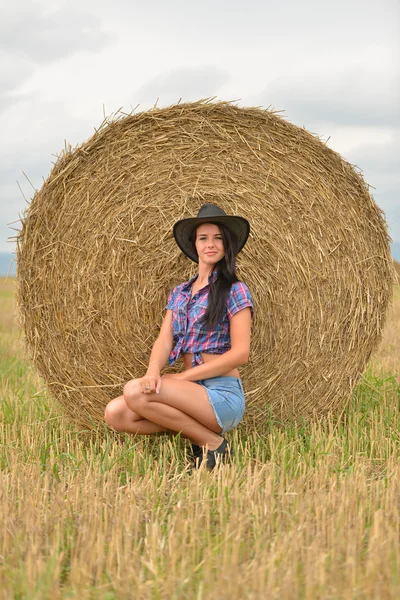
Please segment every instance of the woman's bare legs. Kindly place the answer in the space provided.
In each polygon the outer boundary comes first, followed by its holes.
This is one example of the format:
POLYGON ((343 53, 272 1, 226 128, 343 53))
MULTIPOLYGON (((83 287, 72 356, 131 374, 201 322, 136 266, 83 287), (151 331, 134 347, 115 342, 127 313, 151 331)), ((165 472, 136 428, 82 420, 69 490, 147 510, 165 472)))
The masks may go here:
MULTIPOLYGON (((178 432, 200 446, 206 446, 211 450, 215 449, 220 446, 222 439, 220 433, 221 429, 216 420, 214 412, 204 387, 192 382, 170 378, 162 378, 160 394, 153 392, 143 393, 137 379, 130 380, 124 387, 123 397, 130 413, 125 413, 120 405, 121 414, 118 430, 128 431, 128 427, 133 432, 153 433, 170 430, 178 432), (147 422, 139 425, 141 416, 147 422), (154 430, 150 424, 159 426, 154 430)), ((111 417, 111 411, 113 407, 110 403, 106 409, 106 421, 115 427, 111 417)))
POLYGON ((158 425, 147 420, 128 408, 123 395, 122 395, 110 401, 106 407, 104 417, 107 424, 112 426, 116 431, 130 433, 135 433, 145 435, 150 435, 158 433, 165 433, 170 431, 166 428, 158 425))
POLYGON ((127 406, 132 410, 146 419, 161 426, 181 434, 200 446, 207 446, 211 450, 215 449, 220 446, 222 439, 219 433, 221 429, 217 423, 214 411, 208 399, 207 393, 204 387, 193 382, 171 378, 161 378, 161 384, 160 393, 151 392, 143 393, 138 379, 134 379, 128 382, 124 387, 123 393, 127 406))

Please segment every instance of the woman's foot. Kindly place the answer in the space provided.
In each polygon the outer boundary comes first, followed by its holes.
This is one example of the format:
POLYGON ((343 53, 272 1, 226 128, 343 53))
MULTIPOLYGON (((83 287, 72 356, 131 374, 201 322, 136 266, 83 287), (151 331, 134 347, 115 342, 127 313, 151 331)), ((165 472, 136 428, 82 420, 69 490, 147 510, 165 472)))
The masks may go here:
POLYGON ((193 443, 191 445, 192 449, 193 467, 195 468, 199 468, 202 462, 203 458, 203 448, 193 443))
POLYGON ((205 458, 206 462, 206 469, 211 471, 219 463, 227 464, 230 460, 231 456, 231 450, 226 439, 222 437, 222 442, 217 448, 213 450, 209 450, 203 454, 203 447, 193 444, 192 443, 193 464, 194 468, 199 468, 205 458))
POLYGON ((213 450, 207 450, 207 459, 206 466, 207 470, 213 470, 215 466, 220 463, 221 464, 226 464, 230 462, 231 454, 230 447, 226 439, 224 438, 221 444, 217 449, 213 450))

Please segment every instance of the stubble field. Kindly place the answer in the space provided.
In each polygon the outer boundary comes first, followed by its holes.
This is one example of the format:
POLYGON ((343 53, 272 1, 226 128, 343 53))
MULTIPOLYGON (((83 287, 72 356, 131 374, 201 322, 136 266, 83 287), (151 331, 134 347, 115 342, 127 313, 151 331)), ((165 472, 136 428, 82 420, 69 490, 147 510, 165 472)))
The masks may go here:
POLYGON ((200 471, 190 475, 187 470, 186 442, 178 436, 134 437, 104 430, 96 434, 81 430, 65 420, 59 407, 51 401, 24 355, 22 339, 14 317, 13 281, 0 280, 0 599, 26 599, 217 599, 396 599, 400 597, 400 443, 400 286, 396 287, 384 337, 342 418, 330 416, 312 424, 285 425, 270 420, 241 426, 230 435, 236 453, 233 464, 211 473, 200 471))

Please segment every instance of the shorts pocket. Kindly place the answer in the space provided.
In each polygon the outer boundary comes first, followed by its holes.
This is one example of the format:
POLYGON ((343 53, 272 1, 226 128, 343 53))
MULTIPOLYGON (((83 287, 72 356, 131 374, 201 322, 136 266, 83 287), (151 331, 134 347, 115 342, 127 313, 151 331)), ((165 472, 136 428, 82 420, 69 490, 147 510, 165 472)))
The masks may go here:
POLYGON ((244 415, 245 409, 245 402, 243 398, 242 397, 240 409, 239 410, 235 417, 235 423, 234 427, 236 427, 242 420, 244 415))
POLYGON ((238 397, 235 393, 235 399, 239 400, 235 402, 235 409, 237 410, 232 411, 233 415, 230 423, 226 430, 230 430, 235 428, 242 420, 244 415, 245 409, 245 403, 243 397, 238 397))

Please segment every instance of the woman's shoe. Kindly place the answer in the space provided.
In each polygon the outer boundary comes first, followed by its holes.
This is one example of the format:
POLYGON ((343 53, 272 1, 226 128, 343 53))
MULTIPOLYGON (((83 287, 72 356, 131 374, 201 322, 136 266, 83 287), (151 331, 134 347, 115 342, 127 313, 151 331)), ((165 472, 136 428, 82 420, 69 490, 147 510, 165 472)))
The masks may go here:
POLYGON ((199 468, 203 460, 203 451, 202 447, 192 443, 191 445, 192 449, 193 465, 194 468, 199 468))
POLYGON ((231 456, 231 452, 230 447, 226 439, 224 438, 221 444, 217 449, 213 450, 208 450, 206 458, 206 468, 210 471, 214 469, 217 464, 226 464, 230 462, 231 456))
POLYGON ((203 455, 203 448, 195 444, 191 443, 192 450, 193 464, 193 468, 198 469, 202 463, 205 456, 206 460, 206 469, 211 470, 215 467, 218 462, 226 464, 230 462, 231 456, 231 449, 226 439, 224 437, 221 445, 216 449, 207 451, 207 453, 203 455))

